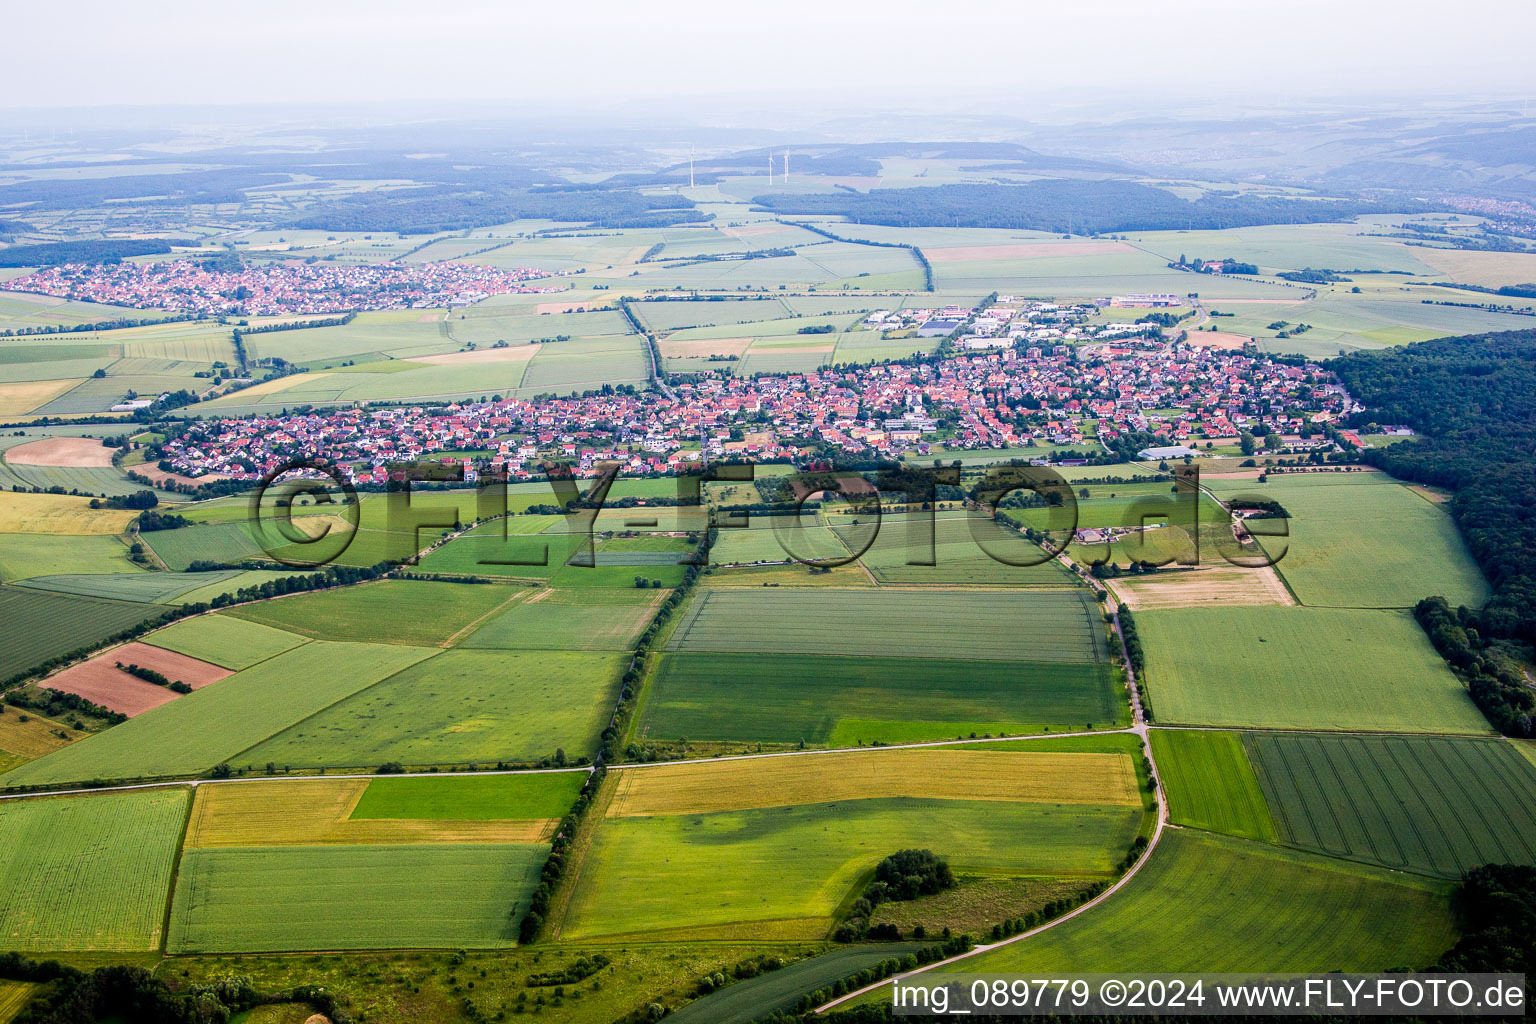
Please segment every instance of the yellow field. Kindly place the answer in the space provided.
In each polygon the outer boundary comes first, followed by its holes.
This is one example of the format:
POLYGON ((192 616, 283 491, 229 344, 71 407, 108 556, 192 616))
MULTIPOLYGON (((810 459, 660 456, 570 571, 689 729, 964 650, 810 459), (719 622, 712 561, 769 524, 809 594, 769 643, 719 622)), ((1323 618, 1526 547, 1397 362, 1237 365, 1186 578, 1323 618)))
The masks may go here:
POLYGON ((0 1024, 8 1024, 16 1015, 30 998, 37 986, 31 983, 5 980, 0 980, 0 1024))
POLYGON ((9 383, 0 384, 0 415, 13 416, 26 414, 56 398, 82 383, 84 379, 68 379, 9 383))
POLYGON ((1536 282, 1536 254, 1491 252, 1415 247, 1411 250, 1415 257, 1458 283, 1479 285, 1492 288, 1536 282))
POLYGON ((21 493, 0 490, 0 533, 66 534, 71 535, 113 535, 125 532, 137 513, 130 510, 90 509, 90 498, 64 495, 21 493))
POLYGON ((229 397, 230 401, 242 401, 251 397, 271 394, 290 389, 301 383, 307 384, 331 374, 323 372, 319 372, 295 374, 259 383, 232 393, 229 397))
POLYGON ((0 717, 0 750, 30 759, 40 757, 64 746, 71 742, 55 735, 53 730, 63 728, 58 724, 28 714, 29 721, 23 723, 20 719, 24 713, 13 707, 8 707, 0 717))
POLYGON ((448 843, 529 843, 545 841, 553 832, 556 820, 444 820, 368 819, 348 820, 369 782, 365 778, 290 782, 273 780, 198 786, 185 843, 186 848, 235 847, 278 845, 448 843))
POLYGON ((624 769, 607 817, 658 816, 717 812, 871 798, 897 797, 1072 804, 1140 804, 1133 762, 1124 754, 922 749, 907 749, 789 757, 776 757, 624 769))
POLYGON ((1129 608, 1136 610, 1244 605, 1292 605, 1296 602, 1273 567, 1249 568, 1223 566, 1137 577, 1124 576, 1107 582, 1117 599, 1129 608))

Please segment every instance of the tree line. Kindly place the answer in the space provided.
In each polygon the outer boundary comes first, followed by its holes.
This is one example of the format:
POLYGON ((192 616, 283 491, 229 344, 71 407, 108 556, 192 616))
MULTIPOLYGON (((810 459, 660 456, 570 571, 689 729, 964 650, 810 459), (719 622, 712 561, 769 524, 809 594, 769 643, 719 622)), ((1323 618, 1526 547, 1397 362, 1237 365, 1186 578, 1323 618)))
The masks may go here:
MULTIPOLYGON (((1329 362, 1354 397, 1372 409, 1350 418, 1357 429, 1368 422, 1409 424, 1421 435, 1415 439, 1362 452, 1361 459, 1400 478, 1452 490, 1449 509, 1473 557, 1493 587, 1492 597, 1479 609, 1456 609, 1421 603, 1420 621, 1434 634, 1442 626, 1439 643, 1465 674, 1499 679, 1500 653, 1516 661, 1527 657, 1536 637, 1536 502, 1536 330, 1439 339, 1390 350, 1351 353, 1329 362), (1451 619, 1466 635, 1466 655, 1453 629, 1451 619)), ((1531 713, 1506 685, 1483 708, 1497 728, 1531 736, 1531 713)))

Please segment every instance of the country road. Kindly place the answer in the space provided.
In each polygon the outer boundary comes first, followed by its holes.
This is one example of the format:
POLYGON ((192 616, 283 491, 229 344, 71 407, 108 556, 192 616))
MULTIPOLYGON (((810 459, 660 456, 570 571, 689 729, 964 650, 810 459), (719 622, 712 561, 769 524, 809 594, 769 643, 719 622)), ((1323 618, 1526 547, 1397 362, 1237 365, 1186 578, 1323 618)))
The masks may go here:
MULTIPOLYGON (((1133 722, 1130 728, 1114 731, 1135 733, 1141 738, 1144 752, 1151 766, 1156 804, 1154 830, 1144 853, 1126 872, 1101 894, 1078 907, 1041 925, 997 942, 979 944, 968 951, 868 985, 816 1007, 815 1012, 824 1013, 840 1005, 909 977, 953 965, 984 953, 1034 937, 1082 914, 1112 897, 1132 880, 1153 855, 1169 823, 1166 798, 1150 741, 1139 685, 1120 629, 1118 608, 1113 593, 1096 580, 1087 577, 1089 584, 1107 594, 1106 604, 1112 616, 1126 671, 1133 722)), ((1070 567, 1074 565, 1063 553, 1059 558, 1070 567)))

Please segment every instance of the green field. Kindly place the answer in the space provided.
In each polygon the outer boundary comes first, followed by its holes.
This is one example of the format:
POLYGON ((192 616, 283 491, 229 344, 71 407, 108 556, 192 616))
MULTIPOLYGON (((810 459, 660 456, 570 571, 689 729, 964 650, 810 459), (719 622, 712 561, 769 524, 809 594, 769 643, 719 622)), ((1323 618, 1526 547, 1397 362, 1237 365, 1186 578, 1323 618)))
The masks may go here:
POLYGON ((1449 886, 1234 838, 1170 830, 1126 889, 1092 909, 1040 935, 964 961, 966 973, 1013 973, 1043 971, 1243 972, 1362 971, 1401 967, 1419 968, 1435 961, 1456 939, 1448 897, 1449 886))
POLYGON ((556 589, 539 590, 495 615, 463 640, 465 648, 519 650, 545 649, 560 650, 630 650, 654 614, 663 592, 654 590, 581 588, 576 590, 556 589))
MULTIPOLYGON (((641 567, 602 565, 588 566, 567 564, 572 557, 583 551, 587 541, 586 534, 565 532, 553 529, 534 535, 514 534, 504 539, 500 534, 500 523, 493 523, 477 528, 475 533, 458 538, 422 559, 421 568, 428 572, 547 581, 564 588, 632 588, 635 575, 662 580, 664 587, 675 587, 681 582, 684 571, 681 565, 648 565, 641 567)), ((625 518, 635 517, 636 513, 624 513, 625 518)))
POLYGON ((768 1012, 793 1010, 802 994, 825 987, 867 968, 924 947, 922 943, 839 946, 819 956, 807 958, 778 970, 738 982, 683 1007, 667 1018, 676 1024, 751 1024, 768 1012))
POLYGON ((6 896, 0 903, 0 929, 6 948, 27 951, 132 951, 157 949, 162 939, 162 923, 189 795, 183 789, 11 801, 0 805, 0 889, 6 896))
POLYGON ((145 637, 144 642, 239 671, 307 642, 304 637, 230 616, 205 614, 176 622, 145 637))
POLYGON ((313 638, 427 646, 442 645, 520 593, 504 587, 411 580, 385 580, 357 586, 341 587, 239 606, 225 614, 313 638))
POLYGON ((33 577, 65 574, 130 573, 143 571, 128 559, 128 548, 118 537, 102 535, 73 536, 46 534, 0 534, 0 580, 10 582, 33 577))
POLYGON ((860 560, 880 583, 888 584, 983 584, 1029 586, 1077 586, 1074 576, 1056 560, 1047 559, 1038 546, 1008 532, 989 519, 978 517, 938 517, 932 524, 932 565, 907 563, 929 559, 928 525, 920 516, 886 515, 881 517, 878 531, 870 542, 871 524, 835 526, 833 531, 849 551, 864 550, 860 560), (997 559, 989 551, 1016 562, 1040 561, 1033 565, 1014 565, 997 559))
POLYGON ((1277 567, 1299 600, 1308 606, 1409 607, 1430 594, 1443 596, 1452 604, 1482 605, 1489 591, 1446 509, 1381 474, 1273 475, 1263 486, 1251 481, 1212 481, 1213 487, 1224 499, 1237 494, 1256 495, 1278 501, 1291 513, 1288 539, 1264 542, 1274 556, 1284 550, 1277 567))
POLYGON ((1239 734, 1229 732, 1156 729, 1151 732, 1151 743, 1168 800, 1170 819, 1179 824, 1269 842, 1276 840, 1276 831, 1263 795, 1239 734))
POLYGON ((232 570, 200 573, 150 573, 72 574, 36 577, 26 580, 23 585, 27 588, 99 598, 150 603, 167 603, 176 601, 199 589, 210 588, 215 594, 226 592, 217 586, 240 573, 232 570))
POLYGON ((1249 734, 1244 737, 1283 842, 1316 851, 1454 879, 1483 863, 1536 864, 1536 816, 1530 794, 1536 790, 1536 768, 1505 741, 1398 736, 1389 737, 1249 734))
POLYGON ((352 819, 411 819, 500 820, 561 818, 569 812, 588 775, 583 770, 509 775, 434 778, 422 777, 373 779, 352 812, 352 819))
POLYGON ((389 645, 313 642, 259 664, 8 773, 8 784, 46 784, 106 778, 131 778, 188 775, 203 772, 219 763, 238 758, 237 766, 256 765, 264 761, 237 757, 262 740, 433 654, 427 649, 389 645))
MULTIPOLYGON (((267 582, 307 575, 308 570, 292 569, 285 570, 265 569, 231 571, 226 578, 183 593, 172 599, 170 603, 181 605, 209 602, 223 593, 237 593, 241 588, 258 587, 267 582)), ((226 576, 224 573, 210 575, 226 576)))
POLYGON ((879 798, 863 800, 688 815, 605 819, 587 857, 561 936, 571 938, 757 923, 797 922, 806 935, 821 934, 831 913, 867 871, 889 853, 909 847, 930 848, 960 869, 1024 873, 1094 873, 1110 871, 1136 833, 1141 808, 879 798))
POLYGON ((515 944, 518 924, 549 848, 541 844, 440 845, 234 848, 188 850, 183 854, 171 919, 168 949, 176 953, 442 947, 501 947, 515 944))
POLYGON ((1128 718, 1127 706, 1114 672, 1106 665, 879 657, 838 658, 812 655, 775 654, 665 653, 655 680, 645 697, 641 737, 850 745, 861 742, 952 738, 961 733, 1037 733, 1047 727, 1119 726, 1128 718))
POLYGON ((381 684, 295 724, 246 753, 252 763, 274 762, 295 767, 374 766, 393 760, 406 764, 457 764, 533 760, 563 749, 570 758, 591 753, 612 712, 618 680, 629 660, 624 654, 612 653, 449 650, 381 684))
POLYGON ((1166 723, 1299 729, 1487 733, 1485 720, 1408 613, 1394 611, 1235 606, 1231 607, 1145 611, 1136 616, 1147 658, 1146 672, 1156 719, 1166 723))
POLYGON ((142 539, 173 570, 184 570, 194 561, 233 563, 243 559, 265 557, 265 553, 253 538, 249 527, 244 522, 237 522, 155 531, 143 534, 142 539))
POLYGON ((119 631, 149 619, 163 610, 142 604, 103 600, 0 585, 0 679, 31 668, 51 657, 99 642, 119 631))
POLYGON ((1041 661, 1090 664, 1106 660, 1104 629, 1098 609, 1084 591, 934 590, 784 588, 747 591, 716 589, 701 591, 684 613, 667 649, 673 651, 735 653, 851 655, 1041 661))

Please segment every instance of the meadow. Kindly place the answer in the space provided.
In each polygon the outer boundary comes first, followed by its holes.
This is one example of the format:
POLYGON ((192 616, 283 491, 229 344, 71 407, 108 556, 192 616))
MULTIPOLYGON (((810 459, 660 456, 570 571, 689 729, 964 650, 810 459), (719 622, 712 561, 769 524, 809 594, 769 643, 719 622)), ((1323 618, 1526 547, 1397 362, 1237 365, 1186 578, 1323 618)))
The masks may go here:
POLYGON ((244 669, 306 643, 306 639, 297 635, 230 616, 205 614, 176 622, 145 637, 144 642, 236 670, 244 669))
POLYGON ((1304 605, 1339 607, 1410 607, 1425 596, 1441 595, 1452 604, 1482 605, 1489 593, 1445 506, 1435 504, 1383 474, 1272 475, 1263 486, 1252 481, 1220 480, 1210 482, 1219 495, 1258 495, 1281 503, 1290 513, 1288 539, 1266 542, 1272 555, 1281 555, 1277 568, 1304 605))
POLYGON ((1107 650, 1098 610, 1084 592, 1060 590, 837 590, 822 588, 782 589, 754 592, 720 589, 703 590, 689 605, 667 647, 668 651, 731 653, 859 655, 872 656, 1016 660, 1023 656, 1044 661, 1091 664, 1105 660, 1107 650))
POLYGON ((1446 885, 1233 838, 1169 830, 1142 869, 1117 896, 1042 934, 966 960, 966 972, 1004 974, 1044 971, 1099 972, 1124 971, 1171 972, 1377 971, 1401 966, 1417 968, 1433 962, 1456 938, 1446 885))
POLYGON ((1283 842, 1322 853, 1450 878, 1483 863, 1536 864, 1536 817, 1528 797, 1536 783, 1536 769, 1506 741, 1417 736, 1331 736, 1284 734, 1247 734, 1244 739, 1283 842))
POLYGON ((317 639, 432 646, 442 646, 525 593, 508 587, 411 580, 384 580, 356 586, 335 588, 238 606, 223 614, 317 639))
POLYGON ((1157 720, 1166 723, 1322 730, 1409 731, 1480 734, 1489 731, 1486 721, 1407 612, 1377 610, 1233 606, 1146 611, 1136 616, 1146 654, 1146 675, 1157 720))
POLYGON ((0 887, 7 895, 0 907, 0 928, 7 948, 25 951, 132 951, 157 949, 162 939, 162 924, 188 796, 183 790, 8 801, 0 807, 0 887))
POLYGON ((1239 734, 1204 730, 1154 729, 1149 736, 1168 800, 1170 819, 1178 824, 1269 842, 1276 841, 1275 825, 1239 734))
POLYGON ((167 946, 174 953, 441 947, 494 947, 515 945, 516 927, 548 851, 543 844, 483 844, 479 845, 440 845, 231 848, 187 850, 181 861, 167 946))
POLYGON ((619 678, 629 661, 624 654, 550 651, 529 652, 452 649, 309 717, 280 732, 275 729, 244 756, 254 765, 270 761, 295 767, 374 766, 391 761, 407 764, 455 764, 537 760, 561 749, 570 757, 592 753, 613 709, 619 678))
POLYGON ((1122 725, 1129 713, 1114 672, 1106 665, 866 656, 841 658, 796 654, 715 653, 666 653, 645 697, 638 737, 844 745, 861 742, 952 738, 960 733, 1032 733, 1051 728, 1122 725))
MULTIPOLYGON (((234 758, 263 740, 341 700, 433 654, 431 649, 317 641, 277 656, 170 703, 8 773, 6 783, 39 785, 104 778, 124 779, 198 774, 234 758)), ((256 765, 259 761, 241 760, 239 766, 256 765)))

